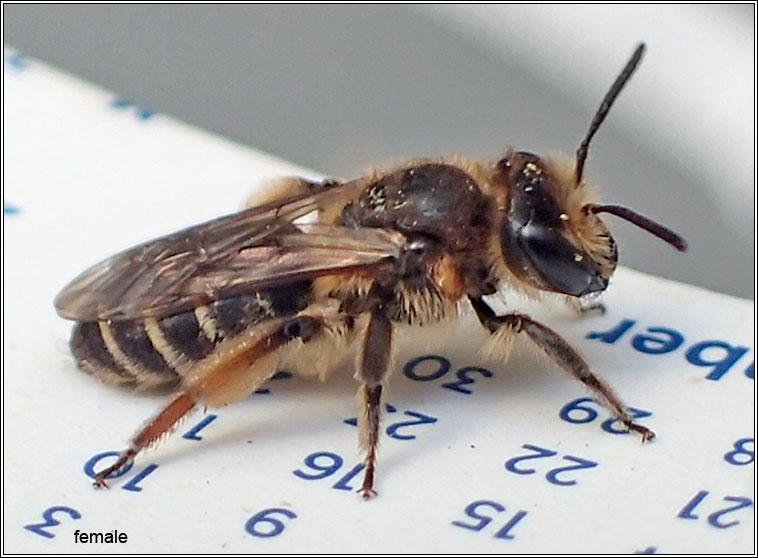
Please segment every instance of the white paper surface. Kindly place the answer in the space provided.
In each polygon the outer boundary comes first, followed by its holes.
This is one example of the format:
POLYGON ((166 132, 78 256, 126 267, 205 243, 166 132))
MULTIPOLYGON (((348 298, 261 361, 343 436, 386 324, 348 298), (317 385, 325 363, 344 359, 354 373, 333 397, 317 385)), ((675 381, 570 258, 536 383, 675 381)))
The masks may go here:
MULTIPOLYGON (((4 551, 9 553, 154 552, 370 552, 511 553, 754 552, 754 303, 619 269, 605 297, 607 315, 578 319, 561 306, 520 305, 566 337, 631 406, 653 414, 639 419, 658 434, 653 443, 642 446, 637 435, 613 434, 607 411, 585 401, 590 411, 569 406, 587 396, 579 384, 524 347, 508 363, 486 362, 478 350, 487 337, 471 316, 465 316, 452 336, 443 340, 440 328, 403 335, 390 388, 378 463, 377 498, 366 503, 353 491, 360 482, 357 429, 346 420, 356 416, 351 360, 326 384, 293 378, 271 381, 268 392, 229 407, 195 414, 165 444, 140 456, 132 468, 106 490, 94 490, 85 471, 102 453, 122 450, 135 429, 159 409, 165 399, 133 395, 109 388, 77 370, 67 346, 72 324, 55 315, 52 299, 77 273, 107 256, 139 242, 234 210, 264 179, 303 171, 276 159, 114 100, 118 97, 5 50, 3 463, 4 551), (126 533, 127 543, 75 543, 75 532, 126 533)), ((106 455, 95 467, 111 463, 106 455)))

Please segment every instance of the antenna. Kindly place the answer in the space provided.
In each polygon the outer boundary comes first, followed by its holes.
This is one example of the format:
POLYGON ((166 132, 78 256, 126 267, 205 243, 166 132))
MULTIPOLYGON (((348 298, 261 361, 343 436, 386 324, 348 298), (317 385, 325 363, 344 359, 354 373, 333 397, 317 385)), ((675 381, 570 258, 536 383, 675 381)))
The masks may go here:
POLYGON ((603 100, 593 119, 589 129, 576 154, 576 169, 575 173, 576 185, 580 184, 583 174, 583 170, 588 151, 590 141, 604 120, 616 98, 629 80, 636 69, 645 51, 645 43, 640 43, 635 50, 632 56, 618 76, 603 100))
POLYGON ((626 207, 615 205, 603 205, 589 204, 585 206, 585 210, 595 214, 605 212, 615 215, 622 218, 647 231, 668 243, 678 250, 683 252, 687 250, 687 243, 682 237, 673 231, 648 218, 641 215, 626 207))

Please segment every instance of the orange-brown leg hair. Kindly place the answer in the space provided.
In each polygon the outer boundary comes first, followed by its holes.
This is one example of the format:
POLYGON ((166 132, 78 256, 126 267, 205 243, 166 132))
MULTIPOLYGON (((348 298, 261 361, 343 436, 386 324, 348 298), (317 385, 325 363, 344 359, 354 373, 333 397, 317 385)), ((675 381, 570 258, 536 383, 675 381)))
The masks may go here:
POLYGON ((363 383, 358 392, 360 411, 359 415, 360 441, 361 448, 366 451, 364 480, 359 491, 365 500, 377 495, 373 487, 375 478, 376 456, 380 432, 381 414, 381 400, 383 385, 388 376, 392 366, 392 338, 393 328, 390 321, 381 309, 374 309, 371 313, 359 357, 358 366, 358 377, 363 383))
POLYGON ((643 443, 656 437, 653 431, 634 422, 626 407, 608 384, 593 373, 582 357, 558 334, 546 326, 523 314, 507 314, 499 317, 481 298, 470 297, 470 299, 480 321, 493 334, 503 334, 502 339, 507 340, 515 334, 522 332, 526 333, 532 341, 561 367, 586 385, 593 393, 629 430, 637 432, 641 435, 643 443))
POLYGON ((175 428, 181 419, 197 406, 198 402, 220 406, 242 399, 254 391, 277 371, 274 366, 268 366, 262 371, 255 369, 261 366, 261 361, 290 342, 299 339, 306 343, 324 329, 323 319, 311 316, 298 316, 275 322, 270 331, 262 336, 255 342, 237 351, 232 350, 226 351, 223 358, 213 358, 212 365, 194 380, 183 385, 184 392, 176 397, 132 439, 128 448, 122 452, 115 464, 95 474, 95 487, 105 487, 107 477, 133 461, 140 451, 149 447, 175 428))
POLYGON ((106 481, 107 477, 133 461, 136 455, 143 449, 150 446, 175 427, 174 426, 196 406, 194 399, 184 392, 177 397, 140 431, 132 440, 129 447, 119 455, 118 460, 111 466, 96 474, 94 483, 95 487, 107 487, 106 481))

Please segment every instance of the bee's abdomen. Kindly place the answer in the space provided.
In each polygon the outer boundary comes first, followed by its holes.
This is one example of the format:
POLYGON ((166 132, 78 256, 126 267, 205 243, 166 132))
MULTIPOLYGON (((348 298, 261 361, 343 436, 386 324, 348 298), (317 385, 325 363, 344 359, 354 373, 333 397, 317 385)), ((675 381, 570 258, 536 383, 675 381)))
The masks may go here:
POLYGON ((132 388, 136 386, 137 379, 134 373, 117 362, 104 340, 98 322, 84 322, 76 325, 73 332, 70 345, 79 366, 85 371, 99 377, 107 383, 120 386, 132 388))
POLYGON ((175 389, 195 363, 211 355, 222 340, 235 337, 268 319, 297 313, 308 303, 304 286, 290 287, 285 294, 273 289, 266 292, 227 298, 193 310, 158 319, 88 322, 78 323, 74 330, 71 341, 72 352, 81 368, 110 384, 142 391, 169 391, 175 389))
POLYGON ((180 383, 184 371, 192 362, 200 359, 212 352, 217 341, 206 336, 195 313, 190 311, 159 320, 112 322, 87 322, 78 324, 74 330, 71 342, 72 351, 80 367, 87 372, 97 376, 107 383, 127 388, 150 391, 172 390, 180 383))

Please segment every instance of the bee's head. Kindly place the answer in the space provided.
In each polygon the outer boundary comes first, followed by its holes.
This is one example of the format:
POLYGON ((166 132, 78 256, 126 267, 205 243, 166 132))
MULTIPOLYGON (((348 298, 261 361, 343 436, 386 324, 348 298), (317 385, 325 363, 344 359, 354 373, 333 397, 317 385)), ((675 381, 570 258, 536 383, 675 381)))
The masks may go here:
POLYGON ((608 212, 621 217, 657 236, 683 252, 686 248, 686 242, 674 232, 624 207, 592 203, 590 190, 581 182, 577 182, 574 166, 559 158, 543 158, 527 152, 509 152, 497 165, 500 180, 507 186, 508 196, 500 224, 500 242, 506 265, 516 275, 539 289, 578 297, 604 290, 617 264, 617 244, 597 213, 608 212))
POLYGON ((592 203, 588 189, 582 181, 583 170, 590 141, 607 114, 613 102, 636 68, 645 49, 641 43, 606 95, 591 124, 588 132, 577 151, 575 163, 557 158, 541 158, 531 153, 510 151, 497 164, 498 178, 508 193, 499 230, 502 251, 507 267, 520 278, 540 289, 575 296, 581 296, 604 290, 617 264, 617 250, 615 241, 597 214, 604 212, 615 214, 659 237, 681 251, 686 250, 686 242, 679 235, 625 207, 592 203))
POLYGON ((535 155, 524 152, 510 152, 498 164, 499 178, 506 184, 509 196, 500 225, 500 239, 502 251, 507 267, 521 279, 540 289, 576 296, 580 296, 605 289, 617 263, 617 251, 615 242, 602 221, 592 213, 582 210, 580 193, 572 188, 566 188, 555 166, 535 155))

